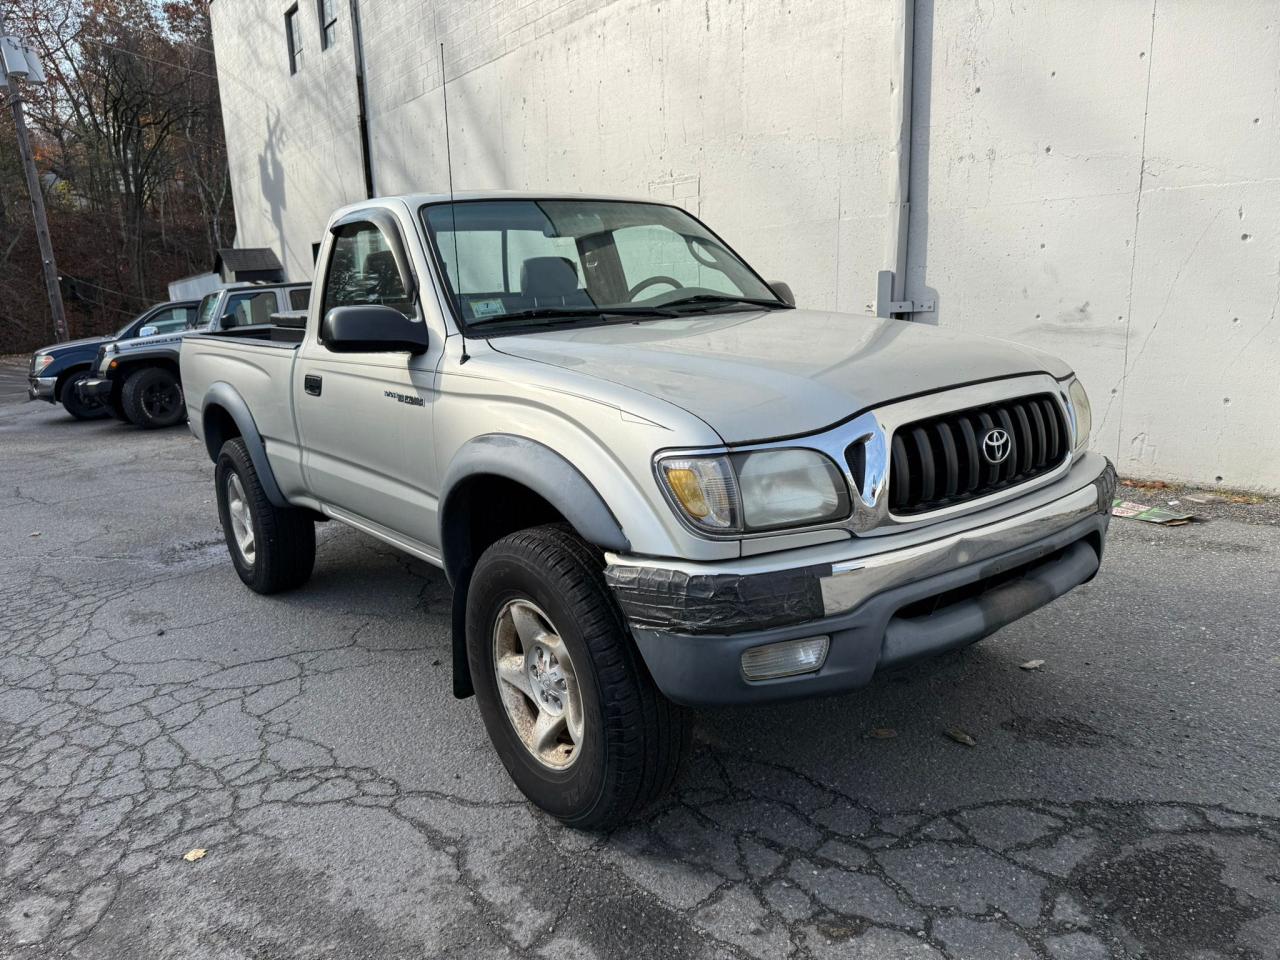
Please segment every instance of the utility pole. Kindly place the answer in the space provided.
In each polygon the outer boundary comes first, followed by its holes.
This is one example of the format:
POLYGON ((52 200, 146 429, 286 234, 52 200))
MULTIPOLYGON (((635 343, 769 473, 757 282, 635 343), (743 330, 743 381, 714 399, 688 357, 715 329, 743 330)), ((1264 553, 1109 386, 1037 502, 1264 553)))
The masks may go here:
POLYGON ((42 189, 35 165, 24 116, 20 82, 44 83, 44 73, 33 48, 8 34, 2 15, 0 15, 0 88, 8 91, 9 104, 14 118, 18 146, 27 184, 50 308, 57 337, 60 341, 69 339, 58 274, 47 221, 42 189))

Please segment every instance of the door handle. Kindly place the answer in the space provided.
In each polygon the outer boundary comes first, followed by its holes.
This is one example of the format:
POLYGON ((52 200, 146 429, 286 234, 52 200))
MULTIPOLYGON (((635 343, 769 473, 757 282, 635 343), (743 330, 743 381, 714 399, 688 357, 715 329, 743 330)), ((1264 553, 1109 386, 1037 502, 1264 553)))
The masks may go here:
POLYGON ((308 394, 314 396, 320 396, 322 391, 322 377, 314 374, 306 374, 304 377, 304 391, 308 394))

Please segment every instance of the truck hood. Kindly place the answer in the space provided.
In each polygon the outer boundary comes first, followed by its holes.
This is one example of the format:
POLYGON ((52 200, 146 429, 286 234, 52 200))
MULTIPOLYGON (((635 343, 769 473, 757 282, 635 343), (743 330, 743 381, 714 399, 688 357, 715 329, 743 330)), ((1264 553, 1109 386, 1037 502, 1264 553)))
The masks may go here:
POLYGON ((707 422, 728 443, 741 443, 816 432, 867 408, 912 395, 983 380, 1043 372, 1062 378, 1072 371, 1059 360, 1006 341, 968 336, 918 323, 829 312, 794 309, 617 323, 603 326, 558 329, 493 339, 490 344, 501 352, 636 389, 676 405, 707 422))
POLYGON ((68 352, 94 348, 112 338, 107 336, 97 336, 59 343, 40 348, 33 353, 51 355, 56 357, 68 352))

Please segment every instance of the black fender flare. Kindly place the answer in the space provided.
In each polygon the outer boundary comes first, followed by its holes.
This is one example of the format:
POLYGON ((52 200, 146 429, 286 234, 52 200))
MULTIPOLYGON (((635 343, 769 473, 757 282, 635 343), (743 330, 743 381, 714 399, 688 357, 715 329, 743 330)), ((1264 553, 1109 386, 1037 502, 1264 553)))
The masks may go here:
POLYGON ((450 501, 471 476, 497 476, 522 484, 552 505, 586 541, 609 551, 630 552, 630 543, 618 521, 596 488, 568 459, 540 442, 516 435, 492 433, 473 438, 460 449, 449 466, 442 487, 439 541, 446 575, 452 587, 452 667, 454 695, 461 699, 474 694, 468 665, 465 634, 466 602, 474 559, 457 540, 460 534, 451 520, 450 501))
POLYGON ((204 396, 201 414, 203 439, 210 459, 216 461, 222 446, 219 431, 210 429, 210 411, 216 407, 225 410, 235 424, 241 438, 245 444, 264 491, 272 505, 287 509, 290 505, 283 496, 270 465, 261 435, 244 399, 228 382, 216 382, 209 387, 204 396))
POLYGON ((451 550, 449 522, 451 498, 467 479, 480 475, 498 476, 520 483, 546 500, 589 542, 606 550, 628 552, 631 545, 612 511, 590 481, 565 457, 540 442, 516 435, 492 433, 479 436, 467 442, 455 456, 446 473, 442 489, 440 517, 440 537, 445 569, 452 582, 459 566, 464 560, 455 548, 451 550))

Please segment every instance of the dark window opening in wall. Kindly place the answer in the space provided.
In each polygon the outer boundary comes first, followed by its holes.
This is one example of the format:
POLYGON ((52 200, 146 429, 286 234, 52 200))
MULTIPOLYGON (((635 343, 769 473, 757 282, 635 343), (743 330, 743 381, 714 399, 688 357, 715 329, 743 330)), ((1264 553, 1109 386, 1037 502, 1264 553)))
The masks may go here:
POLYGON ((302 52, 301 20, 298 15, 298 8, 296 4, 285 13, 286 36, 288 48, 290 74, 296 74, 300 68, 302 52))
POLYGON ((336 42, 336 27, 337 21, 336 0, 317 0, 320 26, 321 42, 321 49, 326 50, 336 42))

